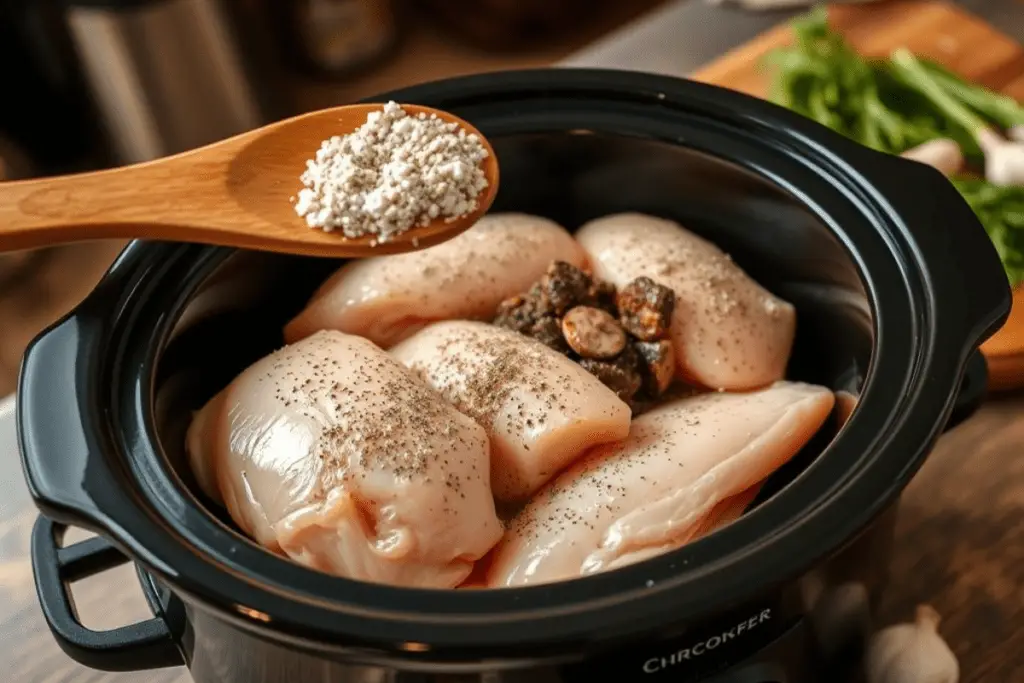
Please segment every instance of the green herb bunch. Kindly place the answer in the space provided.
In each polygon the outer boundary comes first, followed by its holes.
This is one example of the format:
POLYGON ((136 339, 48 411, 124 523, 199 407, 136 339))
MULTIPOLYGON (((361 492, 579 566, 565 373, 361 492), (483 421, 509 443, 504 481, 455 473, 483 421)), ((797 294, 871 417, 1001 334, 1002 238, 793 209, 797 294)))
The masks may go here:
MULTIPOLYGON (((937 106, 933 96, 935 88, 998 129, 1024 125, 1024 108, 1015 100, 966 81, 938 64, 904 53, 897 59, 866 59, 853 50, 841 35, 829 28, 826 10, 821 6, 793 22, 796 44, 770 53, 765 61, 773 76, 770 91, 772 101, 808 117, 868 147, 886 153, 899 154, 928 141, 943 137, 956 141, 968 163, 978 164, 983 158, 972 131, 961 125, 965 117, 951 118, 948 107, 937 106)), ((951 180, 978 216, 999 253, 1012 286, 1024 283, 1024 186, 999 187, 980 179, 964 177, 951 180)))

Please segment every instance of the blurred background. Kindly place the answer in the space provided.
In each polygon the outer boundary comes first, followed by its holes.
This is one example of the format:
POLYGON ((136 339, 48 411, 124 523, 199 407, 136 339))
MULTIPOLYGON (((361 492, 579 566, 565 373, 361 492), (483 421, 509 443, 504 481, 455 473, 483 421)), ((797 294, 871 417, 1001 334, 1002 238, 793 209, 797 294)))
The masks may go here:
MULTIPOLYGON (((550 65, 661 3, 665 0, 0 0, 0 178, 21 179, 139 162, 196 147, 269 122, 305 111, 341 104, 414 83, 467 73, 550 65)), ((14 391, 22 351, 35 334, 69 310, 86 295, 123 245, 119 243, 87 243, 26 253, 0 254, 0 397, 14 391)))

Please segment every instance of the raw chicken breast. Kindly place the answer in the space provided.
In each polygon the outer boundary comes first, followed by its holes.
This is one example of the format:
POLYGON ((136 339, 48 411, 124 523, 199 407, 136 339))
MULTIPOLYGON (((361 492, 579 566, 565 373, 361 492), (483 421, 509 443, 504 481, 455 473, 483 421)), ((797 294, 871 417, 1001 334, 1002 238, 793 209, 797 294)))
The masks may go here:
POLYGON ((490 587, 519 586, 557 581, 628 565, 678 547, 740 514, 757 492, 751 490, 799 451, 828 417, 835 399, 827 388, 798 383, 781 382, 749 394, 709 393, 672 402, 635 419, 626 442, 597 448, 541 490, 508 527, 505 536, 493 552, 487 582, 490 587))
POLYGON ((716 246, 673 222, 640 214, 619 214, 592 221, 581 228, 576 236, 588 254, 595 275, 621 288, 637 277, 646 276, 675 291, 676 299, 671 332, 680 374, 683 378, 713 389, 744 390, 765 386, 783 378, 795 334, 795 311, 792 305, 773 295, 748 276, 716 246))
POLYGON ((467 321, 435 323, 390 350, 394 357, 419 374, 431 386, 441 392, 453 405, 485 427, 492 446, 491 479, 494 496, 503 502, 526 498, 590 447, 626 438, 631 418, 630 408, 599 380, 567 357, 524 335, 484 323, 467 321))
POLYGON ((187 448, 196 477, 209 497, 222 502, 240 528, 263 545, 310 567, 349 578, 413 587, 451 588, 469 576, 475 562, 498 541, 502 533, 490 489, 489 446, 486 432, 368 340, 327 330, 280 350, 250 366, 198 413, 188 431, 187 448))
POLYGON ((490 319, 503 299, 526 290, 542 276, 552 261, 559 260, 578 266, 584 265, 585 254, 568 232, 551 220, 523 214, 496 214, 484 217, 469 230, 446 242, 424 250, 397 255, 351 261, 338 270, 322 285, 304 310, 285 327, 285 340, 291 343, 321 329, 333 329, 365 337, 387 349, 431 322, 452 319, 490 319))

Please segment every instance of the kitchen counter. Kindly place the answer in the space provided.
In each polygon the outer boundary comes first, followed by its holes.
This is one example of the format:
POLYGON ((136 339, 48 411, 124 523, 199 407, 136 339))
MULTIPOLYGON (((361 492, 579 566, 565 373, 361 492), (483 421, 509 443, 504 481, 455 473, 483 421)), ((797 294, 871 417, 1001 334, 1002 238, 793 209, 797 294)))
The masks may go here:
MULTIPOLYGON (((960 659, 963 683, 1024 681, 1024 533, 1024 453, 1024 393, 991 399, 975 416, 943 438, 931 458, 907 490, 900 513, 891 587, 879 616, 882 622, 907 619, 918 602, 929 601, 944 617, 941 629, 960 659)), ((100 683, 184 683, 190 679, 182 668, 134 674, 111 674, 91 671, 76 664, 62 654, 46 629, 36 601, 28 555, 30 529, 35 517, 17 461, 12 397, 0 401, 0 667, 8 680, 30 683, 65 681, 100 683)), ((567 65, 628 68, 681 76, 787 17, 787 13, 753 14, 687 1, 675 3, 614 34, 567 60, 567 65)), ((112 628, 149 616, 133 571, 125 565, 75 586, 76 600, 85 623, 94 629, 112 628)), ((1012 0, 968 0, 960 3, 1020 40, 1024 38, 1024 6, 1012 0)))

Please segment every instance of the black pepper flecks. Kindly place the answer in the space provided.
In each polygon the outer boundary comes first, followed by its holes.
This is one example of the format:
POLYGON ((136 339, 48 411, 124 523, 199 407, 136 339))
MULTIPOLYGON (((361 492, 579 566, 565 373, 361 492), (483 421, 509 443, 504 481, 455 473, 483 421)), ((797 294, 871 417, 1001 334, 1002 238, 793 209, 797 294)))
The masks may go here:
POLYGON ((494 554, 492 580, 499 584, 508 577, 517 582, 528 576, 538 583, 575 578, 586 560, 598 560, 604 567, 634 553, 668 551, 688 542, 702 527, 718 504, 751 489, 752 484, 766 480, 780 464, 780 445, 794 455, 801 444, 792 442, 793 432, 786 425, 798 411, 823 417, 832 401, 828 389, 797 384, 785 384, 742 394, 712 392, 682 396, 634 420, 626 441, 597 448, 539 491, 533 500, 508 521, 506 535, 494 554), (633 524, 618 528, 614 536, 608 535, 614 525, 629 517, 633 524))
POLYGON ((634 419, 629 436, 624 442, 597 448, 538 492, 530 503, 507 521, 507 538, 551 548, 562 548, 570 545, 554 539, 574 537, 593 550, 611 523, 637 508, 678 490, 680 485, 700 474, 686 469, 693 450, 689 445, 700 431, 700 439, 714 438, 732 422, 722 407, 735 396, 724 394, 693 395, 692 390, 686 389, 676 397, 690 400, 670 403, 634 419), (589 535, 579 535, 579 529, 588 531, 589 535))
POLYGON ((575 306, 592 302, 596 293, 593 288, 593 283, 590 277, 580 269, 564 261, 553 261, 544 275, 530 290, 530 297, 539 312, 543 314, 561 316, 575 306))
POLYGON ((548 219, 521 214, 493 214, 484 217, 469 230, 443 243, 426 249, 383 257, 352 261, 344 266, 324 284, 316 297, 332 301, 321 314, 310 309, 310 317, 322 318, 318 325, 325 328, 328 310, 345 301, 344 310, 357 312, 367 306, 373 307, 372 317, 379 318, 377 327, 364 331, 363 335, 385 347, 397 342, 405 328, 402 323, 408 318, 432 320, 460 318, 489 319, 500 301, 509 294, 510 283, 522 283, 524 291, 532 281, 541 277, 552 259, 581 264, 584 258, 582 251, 565 229, 548 219))
MULTIPOLYGON (((426 383, 437 390, 458 409, 485 427, 494 439, 520 438, 515 448, 529 453, 541 439, 551 438, 551 431, 566 428, 583 419, 622 419, 621 404, 616 401, 594 401, 594 391, 603 389, 595 382, 580 381, 587 377, 560 355, 536 341, 506 329, 480 322, 454 321, 435 324, 407 342, 391 350, 395 357, 421 376, 426 383)), ((528 482, 522 481, 514 465, 496 469, 494 477, 506 477, 495 490, 527 488, 528 482)))
POLYGON ((273 354, 263 380, 274 382, 274 397, 283 408, 324 427, 312 447, 311 456, 317 459, 319 475, 311 500, 322 499, 329 491, 353 480, 363 480, 373 472, 391 475, 398 481, 428 483, 433 479, 441 481, 451 497, 464 498, 466 485, 486 480, 487 439, 481 430, 384 352, 368 341, 330 332, 322 332, 273 354))

